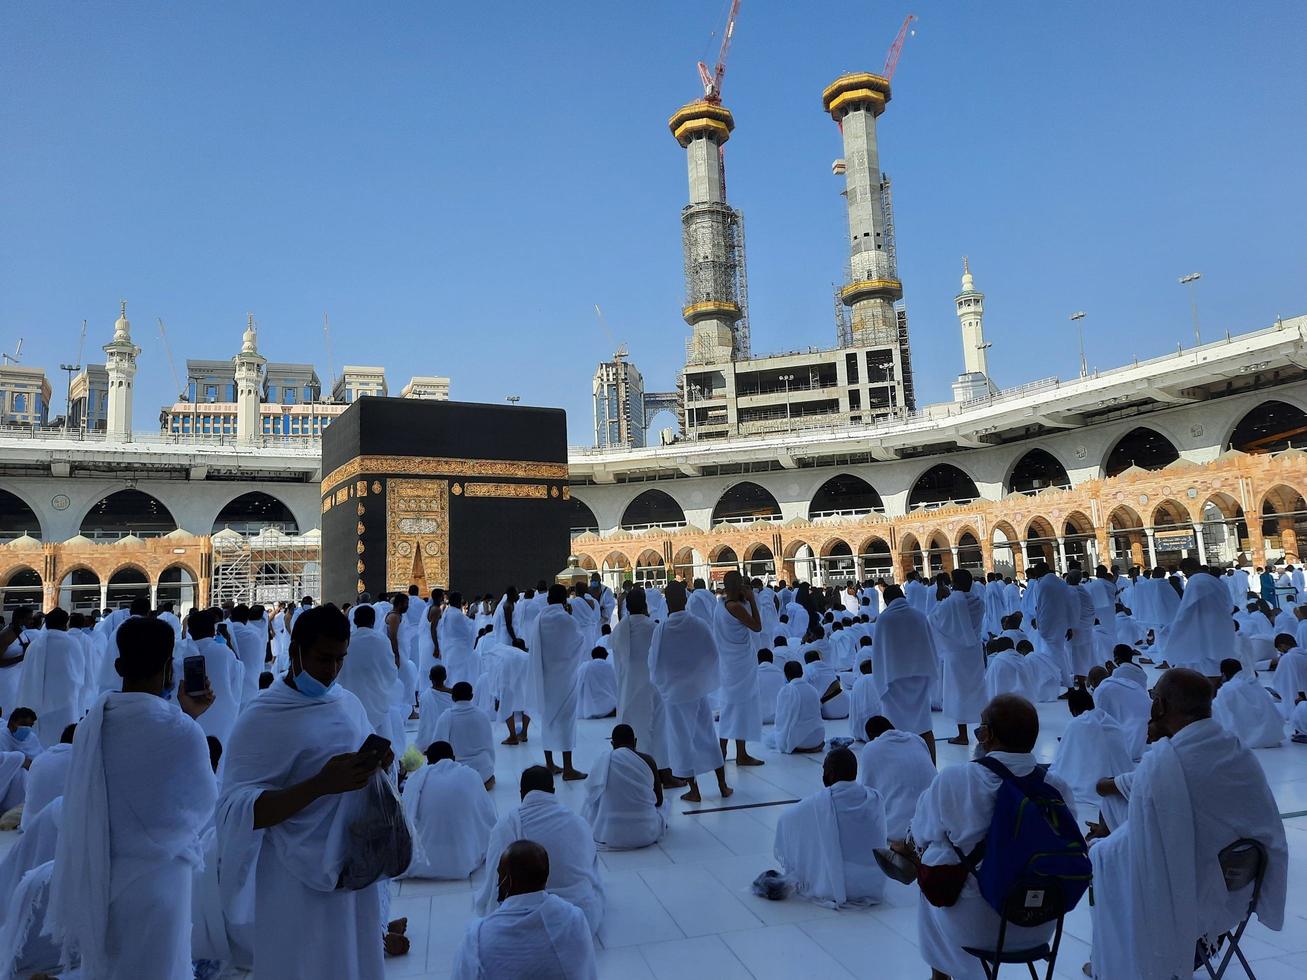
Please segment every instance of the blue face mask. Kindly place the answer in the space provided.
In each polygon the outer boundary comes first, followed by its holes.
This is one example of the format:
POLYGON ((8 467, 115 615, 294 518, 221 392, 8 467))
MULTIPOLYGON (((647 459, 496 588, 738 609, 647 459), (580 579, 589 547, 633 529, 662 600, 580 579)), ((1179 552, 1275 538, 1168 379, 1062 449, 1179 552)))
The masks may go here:
POLYGON ((312 698, 323 698, 334 683, 334 679, 329 683, 325 685, 306 671, 302 670, 295 673, 293 678, 295 683, 296 689, 305 695, 312 698))
POLYGON ((34 728, 27 726, 21 726, 14 730, 14 737, 19 741, 25 741, 33 735, 34 728))

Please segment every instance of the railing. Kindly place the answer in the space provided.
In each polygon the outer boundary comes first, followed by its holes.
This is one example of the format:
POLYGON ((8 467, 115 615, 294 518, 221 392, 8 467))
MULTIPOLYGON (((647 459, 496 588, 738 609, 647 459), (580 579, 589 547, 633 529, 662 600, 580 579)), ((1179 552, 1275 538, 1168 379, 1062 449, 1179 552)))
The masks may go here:
POLYGON ((744 525, 759 522, 770 522, 772 523, 781 521, 781 515, 749 515, 717 518, 711 522, 715 525, 720 524, 735 524, 744 525))
POLYGON ((810 512, 809 518, 814 520, 823 518, 840 517, 853 517, 874 514, 884 515, 885 511, 884 507, 878 508, 858 508, 818 511, 810 512))
POLYGON ((678 521, 632 524, 628 524, 624 523, 620 525, 621 530, 628 531, 641 531, 653 529, 665 529, 672 530, 687 527, 689 522, 683 520, 678 521))
POLYGON ((321 455, 321 437, 303 436, 280 436, 261 434, 243 442, 235 435, 180 434, 153 432, 133 432, 129 441, 125 442, 115 437, 111 439, 106 432, 56 428, 34 428, 6 426, 0 428, 0 440, 7 439, 38 441, 61 441, 96 444, 159 446, 175 446, 185 448, 230 448, 236 450, 247 450, 253 448, 271 448, 293 455, 321 455))

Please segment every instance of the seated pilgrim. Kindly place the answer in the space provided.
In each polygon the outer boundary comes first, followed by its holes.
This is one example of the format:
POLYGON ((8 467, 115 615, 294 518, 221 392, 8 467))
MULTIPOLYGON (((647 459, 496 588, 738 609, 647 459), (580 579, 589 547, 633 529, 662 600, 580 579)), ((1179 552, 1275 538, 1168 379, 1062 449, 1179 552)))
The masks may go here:
POLYGON ((1228 658, 1221 661, 1220 668, 1223 680, 1212 705, 1212 717, 1247 748, 1268 748, 1281 746, 1284 736, 1284 718, 1277 703, 1259 681, 1255 673, 1249 673, 1237 660, 1228 658))
POLYGON ((788 661, 784 668, 786 683, 777 694, 774 729, 765 739, 771 748, 783 753, 815 753, 824 748, 825 732, 817 691, 804 677, 803 667, 797 661, 788 661))
POLYGON ((1194 968, 1196 942, 1205 937, 1210 941, 1237 925, 1249 908, 1252 885, 1232 892, 1227 889, 1218 854, 1241 837, 1257 840, 1266 850, 1267 866, 1255 910, 1260 925, 1278 932, 1284 926, 1288 857, 1284 825, 1260 763, 1253 754, 1211 717, 1212 685, 1206 677, 1191 669, 1175 668, 1164 673, 1155 686, 1150 725, 1151 746, 1130 778, 1104 781, 1101 791, 1123 794, 1128 802, 1128 820, 1116 830, 1094 829, 1090 857, 1093 867, 1092 976, 1098 978, 1190 976, 1194 968))
POLYGON ((23 875, 11 895, 4 897, 9 905, 8 915, 0 929, 0 975, 7 977, 52 976, 58 974, 63 960, 61 950, 48 933, 49 890, 54 867, 54 861, 47 861, 23 875))
MULTIPOLYGON (((63 822, 63 799, 57 798, 35 815, 28 827, 17 839, 0 860, 0 927, 6 927, 14 915, 21 914, 12 898, 24 876, 40 865, 54 859, 63 822)), ((0 954, 5 947, 0 945, 0 954)), ((1 971, 0 976, 9 976, 1 971)), ((4 963, 0 957, 0 967, 4 963)))
MULTIPOLYGON (((1117 720, 1100 707, 1096 707, 1093 695, 1083 688, 1075 687, 1068 691, 1066 702, 1072 717, 1060 739, 1049 772, 1064 781, 1071 789, 1076 803, 1091 812, 1101 806, 1103 817, 1109 827, 1118 827, 1125 819, 1125 807, 1120 805, 1119 798, 1099 796, 1096 788, 1100 780, 1132 771, 1135 764, 1130 751, 1127 733, 1117 720)), ((1095 667, 1090 670, 1092 675, 1103 668, 1095 667)))
POLYGON ((0 751, 0 815, 24 804, 26 796, 27 771, 30 761, 22 752, 12 751, 0 751))
POLYGON ((1032 702, 1049 702, 1057 700, 1063 689, 1061 674, 1062 668, 1055 653, 1049 649, 1042 639, 1038 648, 1029 640, 1017 641, 1016 652, 1023 657, 1027 672, 1028 691, 1033 695, 1032 702))
POLYGON ((847 718, 849 713, 848 697, 833 666, 824 659, 821 650, 810 648, 804 652, 804 677, 819 694, 821 717, 825 719, 840 719, 847 718))
POLYGON ((985 693, 988 700, 1006 693, 1016 694, 1033 701, 1035 692, 1030 680, 1031 668, 1027 665, 1025 657, 1016 651, 1016 645, 1012 639, 1006 636, 1000 636, 990 641, 986 646, 988 660, 985 670, 985 693))
POLYGON ((409 775, 402 792, 403 809, 413 830, 413 857, 405 877, 453 880, 465 879, 482 864, 492 828, 497 820, 496 809, 491 796, 485 792, 480 774, 466 764, 455 761, 453 746, 444 740, 429 745, 425 753, 428 764, 409 775))
POLYGON ((471 684, 465 681, 454 684, 452 693, 453 705, 437 719, 433 731, 433 742, 444 741, 452 746, 457 761, 470 767, 478 773, 488 791, 493 787, 496 748, 489 715, 473 704, 473 690, 471 684))
POLYGON ((1307 692, 1299 692, 1290 716, 1290 723, 1292 730, 1292 740, 1299 743, 1307 742, 1307 692))
POLYGON ((591 659, 582 663, 578 670, 579 698, 579 716, 583 718, 602 718, 615 716, 617 705, 617 680, 613 665, 608 661, 609 650, 604 646, 595 646, 591 653, 591 659))
POLYGON ((635 731, 628 724, 619 724, 612 729, 611 751, 602 754, 592 765, 586 788, 586 799, 581 812, 592 828, 595 843, 611 849, 634 849, 648 846, 656 842, 666 829, 666 820, 662 811, 663 797, 656 761, 646 753, 637 752, 635 731))
POLYGON ((71 761, 72 743, 76 725, 71 723, 63 730, 59 744, 52 746, 32 761, 27 775, 26 796, 21 826, 25 831, 32 818, 53 799, 63 795, 71 761))
POLYGON ((453 705, 452 690, 446 686, 447 670, 443 664, 437 663, 431 667, 428 676, 431 685, 420 693, 418 703, 419 721, 416 744, 423 750, 435 740, 434 733, 435 725, 440 716, 453 705))
POLYGON ((590 926, 581 910, 545 887, 552 881, 550 856, 545 847, 531 840, 518 839, 506 847, 489 881, 496 883, 498 906, 492 913, 469 923, 454 963, 453 980, 522 977, 543 980, 593 980, 598 976, 590 926))
POLYGON ((757 673, 762 724, 773 724, 775 719, 776 696, 785 683, 785 677, 780 667, 775 664, 772 651, 764 648, 757 653, 758 664, 757 673))
POLYGON ((878 791, 857 782, 857 758, 851 749, 841 747, 830 750, 823 763, 823 789, 782 812, 776 826, 774 853, 786 875, 794 880, 796 893, 815 902, 833 907, 873 904, 881 900, 885 883, 884 873, 878 868, 873 851, 886 845, 886 825, 884 804, 878 791))
POLYGON ((1142 668, 1132 662, 1136 651, 1129 645, 1119 644, 1114 648, 1115 667, 1110 675, 1098 683, 1094 689, 1095 704, 1115 718, 1125 731, 1129 750, 1134 761, 1141 758, 1146 742, 1147 726, 1152 703, 1147 684, 1147 677, 1142 668))
POLYGON ((926 742, 917 734, 895 729, 885 716, 877 716, 868 720, 865 727, 866 744, 860 751, 858 779, 860 783, 878 791, 884 801, 887 838, 892 841, 905 839, 920 796, 933 782, 937 772, 926 742))
MULTIPOLYGON (((1287 717, 1296 701, 1297 692, 1307 690, 1307 650, 1297 645, 1296 641, 1292 644, 1281 644, 1281 638, 1277 637, 1276 646, 1281 652, 1270 680, 1270 685, 1280 697, 1280 709, 1282 714, 1287 717)), ((1307 626, 1307 618, 1303 622, 1307 626)))
MULTIPOLYGON (((557 800, 554 794, 554 776, 545 766, 531 766, 523 772, 520 784, 521 806, 501 816, 492 830, 486 853, 486 866, 497 868, 502 855, 513 841, 528 839, 539 843, 549 854, 548 892, 572 903, 583 912, 593 933, 598 930, 605 910, 605 895, 599 872, 599 862, 590 824, 557 800)), ((498 905, 496 875, 488 874, 473 903, 478 914, 487 915, 498 905)))
POLYGON ((857 741, 867 740, 866 725, 870 718, 884 714, 878 685, 873 675, 873 665, 869 650, 865 652, 858 666, 857 677, 848 696, 849 704, 849 720, 850 736, 857 741))
MULTIPOLYGON (((988 835, 1002 778, 980 764, 969 762, 944 768, 921 796, 910 826, 922 863, 932 867, 959 864, 961 854, 970 854, 988 835)), ((918 944, 923 958, 937 974, 960 980, 984 977, 980 962, 963 948, 995 949, 1001 917, 981 894, 974 874, 966 879, 956 903, 948 907, 936 907, 920 894, 918 901, 918 944)), ((1039 732, 1039 716, 1033 704, 1017 695, 1000 695, 983 709, 976 736, 980 750, 1019 777, 1036 773, 1037 763, 1033 751, 1039 732)), ((1051 941, 1055 922, 1035 927, 1006 926, 1005 950, 1023 950, 1051 941)), ((1068 801, 1073 798, 1069 787, 1054 775, 1048 775, 1045 781, 1068 801)), ((1129 972, 1112 975, 1125 978, 1129 972)))
POLYGON ((0 752, 21 752, 29 763, 42 753, 43 747, 36 733, 37 715, 33 709, 26 707, 16 707, 11 712, 6 725, 0 732, 0 752))

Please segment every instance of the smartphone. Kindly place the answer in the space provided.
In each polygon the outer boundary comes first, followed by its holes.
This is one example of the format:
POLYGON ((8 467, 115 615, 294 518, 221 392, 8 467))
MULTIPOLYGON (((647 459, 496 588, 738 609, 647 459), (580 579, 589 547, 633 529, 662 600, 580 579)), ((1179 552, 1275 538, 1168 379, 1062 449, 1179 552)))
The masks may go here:
POLYGON ((374 733, 368 736, 358 751, 358 754, 371 756, 378 765, 391 746, 390 740, 374 733))
POLYGON ((183 688, 188 695, 196 696, 204 693, 207 686, 207 675, 205 663, 205 659, 202 655, 186 656, 183 661, 183 688))

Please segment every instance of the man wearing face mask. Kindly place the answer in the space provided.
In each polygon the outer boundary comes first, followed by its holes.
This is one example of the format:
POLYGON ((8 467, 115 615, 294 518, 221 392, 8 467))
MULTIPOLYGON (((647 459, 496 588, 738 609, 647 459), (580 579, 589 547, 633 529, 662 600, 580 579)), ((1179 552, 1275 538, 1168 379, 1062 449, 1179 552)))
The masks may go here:
POLYGON ((454 980, 478 980, 483 977, 516 977, 529 976, 543 980, 593 980, 597 975, 592 935, 584 915, 575 905, 545 890, 550 870, 549 852, 535 841, 522 839, 511 842, 498 863, 497 874, 499 907, 490 914, 469 924, 452 971, 454 980))
POLYGON ((0 752, 20 752, 27 758, 27 767, 43 750, 43 746, 36 734, 38 715, 29 707, 15 707, 11 713, 4 729, 0 729, 0 752))
POLYGON ((332 605, 305 609, 295 622, 289 644, 290 671, 246 707, 232 731, 224 760, 225 772, 217 812, 220 864, 219 881, 227 918, 238 925, 253 923, 255 975, 285 979, 347 976, 356 980, 379 980, 383 975, 382 880, 358 891, 336 887, 351 846, 350 826, 368 802, 361 792, 375 771, 392 765, 393 751, 377 756, 357 751, 374 730, 359 699, 336 683, 351 640, 349 620, 332 605), (254 902, 245 898, 250 875, 254 876, 254 902), (287 932, 298 924, 301 942, 287 932))
POLYGON ((199 858, 199 833, 212 817, 215 790, 206 737, 195 721, 213 701, 211 690, 193 697, 175 689, 172 656, 174 633, 164 621, 133 617, 117 631, 115 668, 121 679, 121 689, 100 695, 77 727, 63 799, 63 830, 59 838, 50 890, 48 923, 66 958, 79 954, 84 975, 111 980, 138 978, 165 980, 191 974, 191 876, 199 858))

